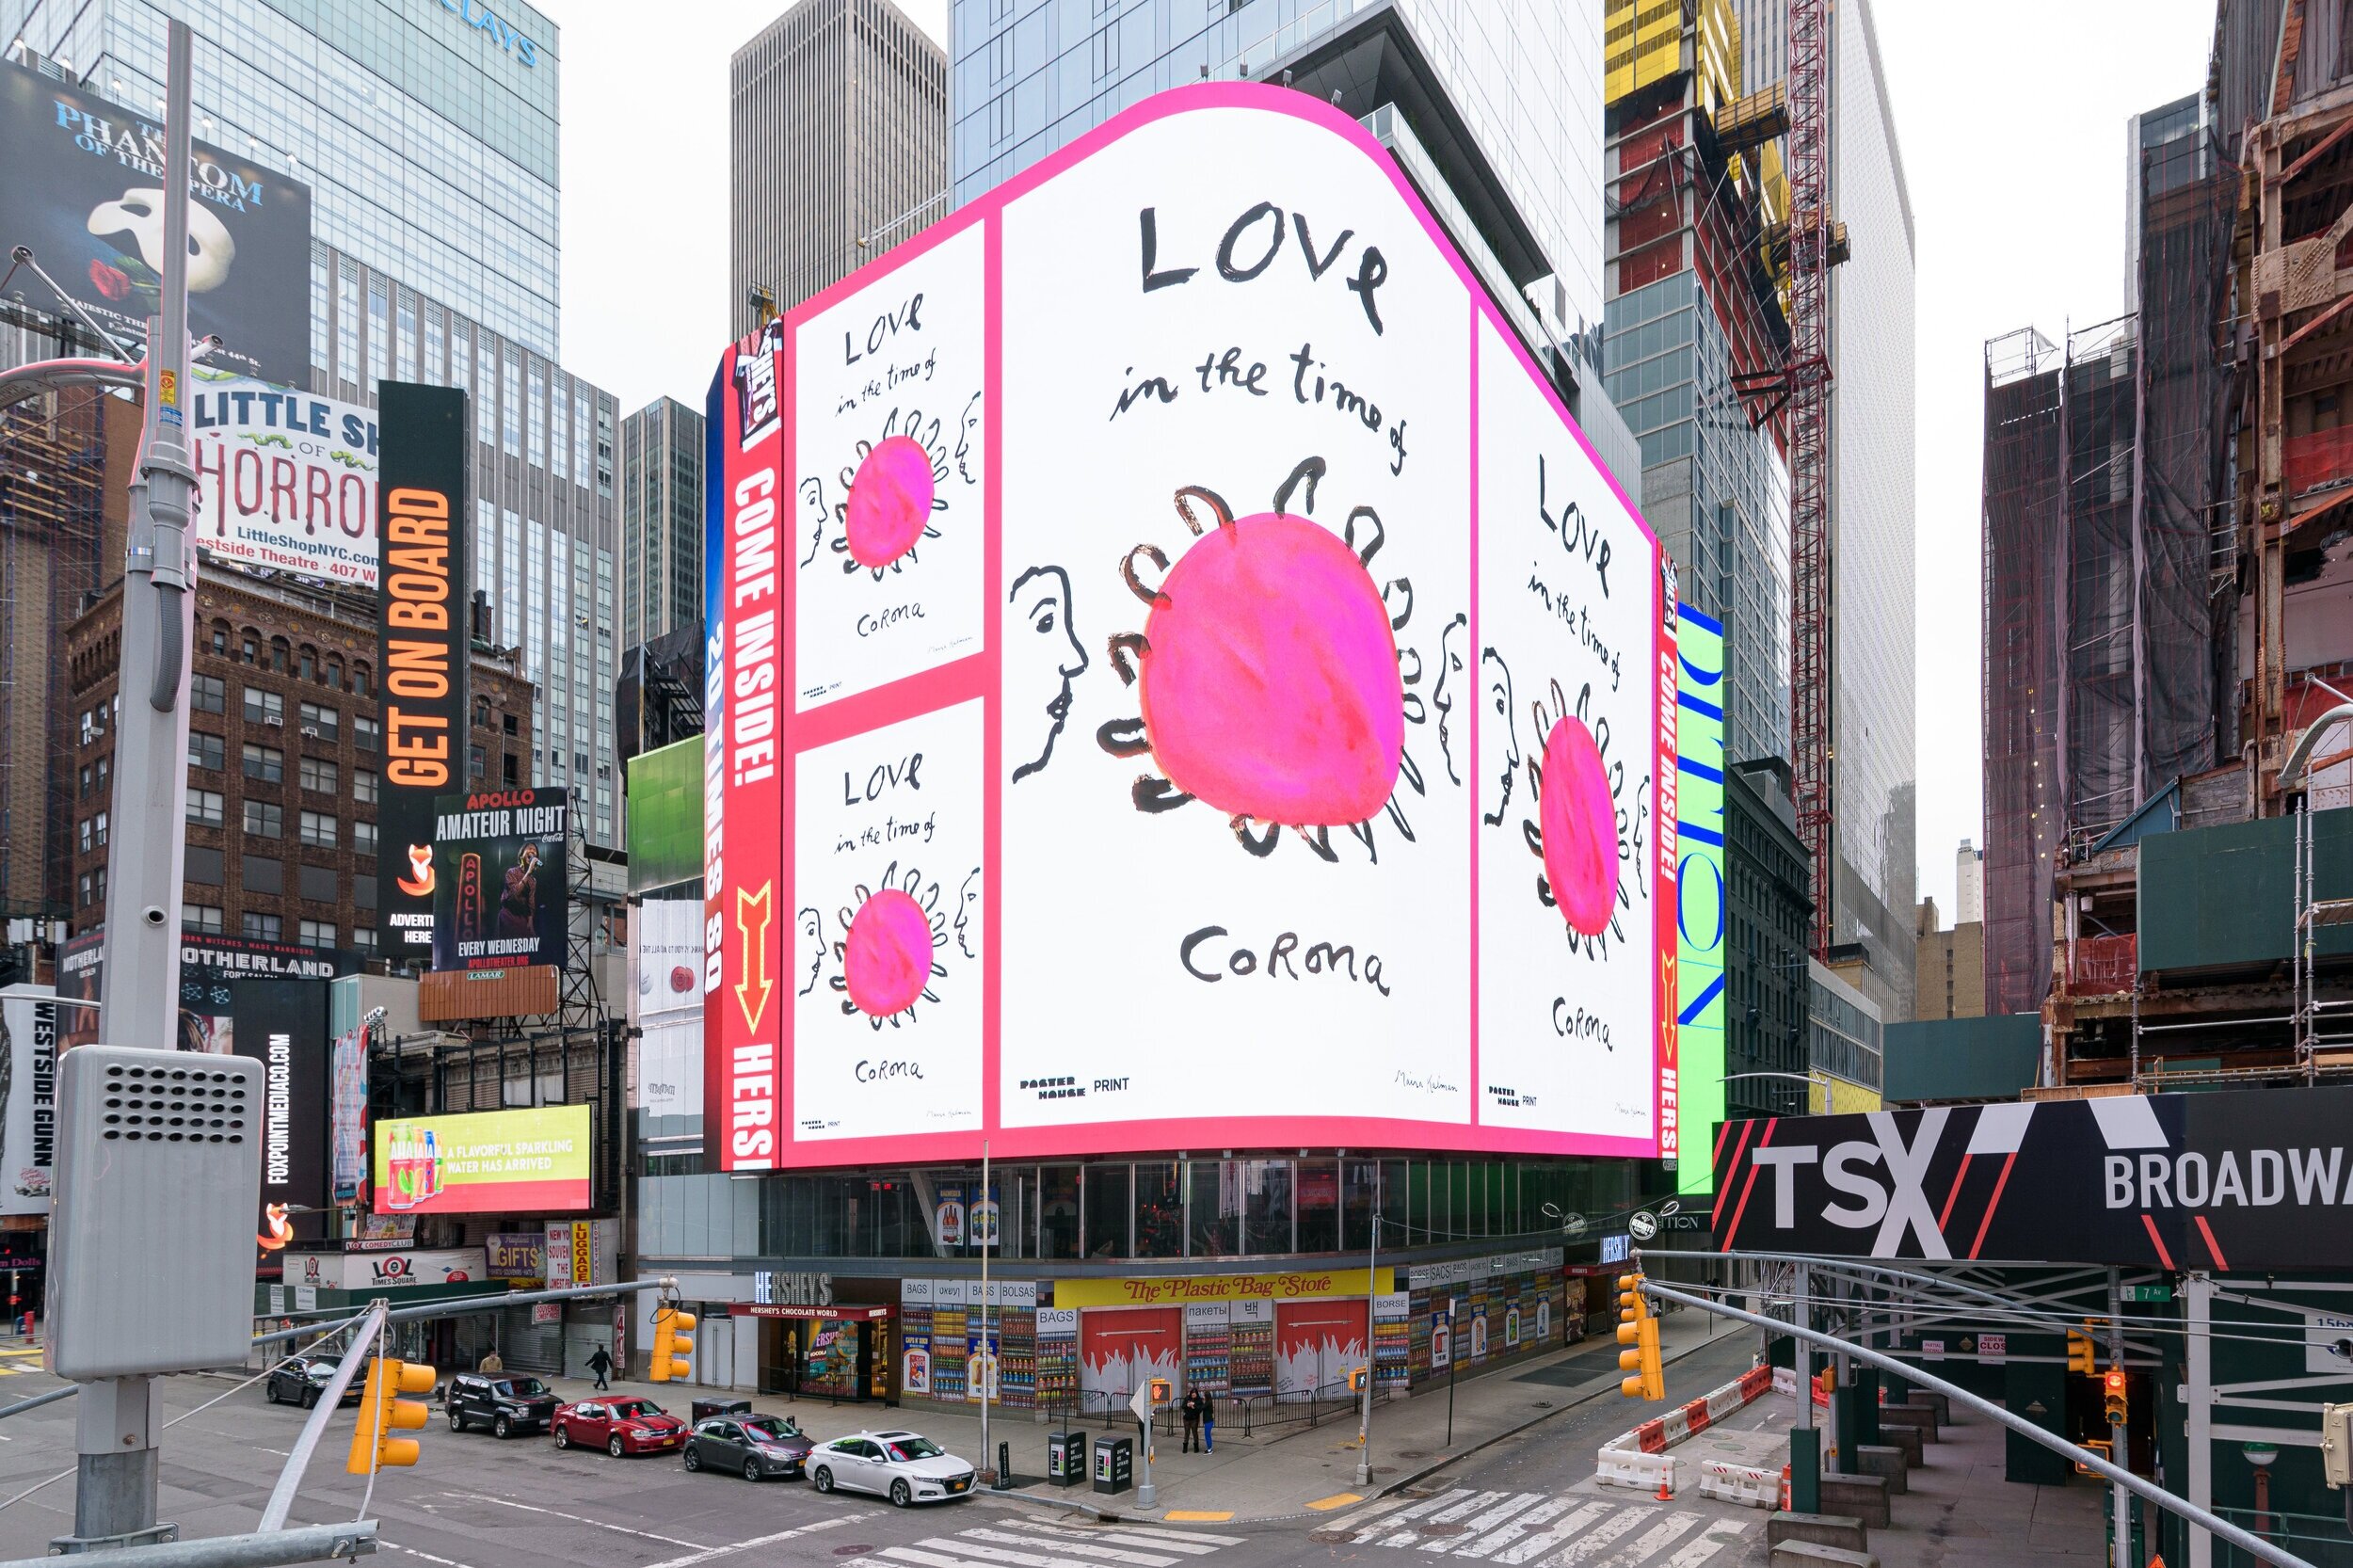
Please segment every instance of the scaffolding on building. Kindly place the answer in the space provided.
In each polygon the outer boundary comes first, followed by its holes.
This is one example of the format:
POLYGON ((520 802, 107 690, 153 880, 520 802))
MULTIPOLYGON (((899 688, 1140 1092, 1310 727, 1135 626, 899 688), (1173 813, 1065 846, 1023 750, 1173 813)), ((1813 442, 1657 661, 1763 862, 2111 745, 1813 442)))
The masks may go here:
POLYGON ((2059 824, 2055 715, 2060 665, 2057 612, 2063 498, 2060 352, 2031 327, 1991 341, 1985 349, 1982 596, 1982 745, 1987 852, 1984 869, 1985 1005, 1989 1015, 2031 1012, 2041 1007, 2051 975, 2051 882, 2059 824))

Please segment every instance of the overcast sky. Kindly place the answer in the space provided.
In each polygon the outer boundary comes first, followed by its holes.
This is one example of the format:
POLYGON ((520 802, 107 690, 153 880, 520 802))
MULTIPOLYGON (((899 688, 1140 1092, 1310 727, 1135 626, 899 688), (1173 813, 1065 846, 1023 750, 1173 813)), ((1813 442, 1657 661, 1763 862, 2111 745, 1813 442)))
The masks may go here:
MULTIPOLYGON (((2105 321, 2122 309, 2125 118, 2197 89, 2203 81, 2215 14, 2213 0, 1987 0, 1961 11, 1913 0, 1879 0, 1875 13, 1915 221, 1917 250, 1917 708, 1920 889, 1951 917, 1955 848, 1964 836, 1983 844, 1979 763, 1979 490, 1983 341, 2030 324, 2057 340, 2067 326, 2105 321)), ((666 10, 659 30, 606 0, 540 0, 563 29, 563 356, 568 366, 614 392, 626 413, 664 393, 698 408, 728 326, 728 74, 730 53, 785 9, 774 0, 704 0, 666 10)), ((900 0, 902 10, 944 40, 947 0, 900 0)))

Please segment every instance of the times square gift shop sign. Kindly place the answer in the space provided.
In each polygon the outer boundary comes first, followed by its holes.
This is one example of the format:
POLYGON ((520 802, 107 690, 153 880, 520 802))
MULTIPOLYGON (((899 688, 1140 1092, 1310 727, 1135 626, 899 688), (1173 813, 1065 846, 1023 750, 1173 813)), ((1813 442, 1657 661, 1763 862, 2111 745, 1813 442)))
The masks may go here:
POLYGON ((1353 1144, 1654 1156, 1675 1152, 1673 602, 1657 543, 1382 149, 1346 117, 1289 91, 1216 84, 1159 95, 726 352, 708 401, 705 1115, 728 1170, 977 1156, 1215 1144, 1353 1144))

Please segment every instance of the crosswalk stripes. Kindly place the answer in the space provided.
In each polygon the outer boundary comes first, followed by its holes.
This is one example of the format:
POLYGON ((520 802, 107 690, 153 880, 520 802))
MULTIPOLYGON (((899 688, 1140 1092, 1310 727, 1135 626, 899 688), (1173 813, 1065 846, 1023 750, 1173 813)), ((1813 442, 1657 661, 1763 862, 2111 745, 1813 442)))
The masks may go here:
POLYGON ((1356 1528, 1350 1542, 1511 1565, 1533 1564, 1535 1568, 1701 1568, 1755 1531, 1753 1520, 1711 1518, 1705 1512, 1569 1494, 1515 1493, 1458 1488, 1413 1503, 1356 1528))
POLYGON ((1113 1528, 1084 1528, 1028 1520, 1000 1521, 903 1545, 877 1547, 845 1568, 1176 1568, 1196 1562, 1224 1547, 1243 1544, 1245 1538, 1131 1524, 1113 1528))

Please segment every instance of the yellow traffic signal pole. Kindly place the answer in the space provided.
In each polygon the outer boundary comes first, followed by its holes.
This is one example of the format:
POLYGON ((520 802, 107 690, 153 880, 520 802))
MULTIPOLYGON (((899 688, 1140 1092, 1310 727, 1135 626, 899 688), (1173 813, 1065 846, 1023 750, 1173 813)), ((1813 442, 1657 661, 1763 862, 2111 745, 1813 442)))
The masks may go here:
POLYGON ((373 1303, 353 1333, 351 1344, 312 1409, 266 1504, 257 1529, 264 1534, 282 1529, 291 1506, 317 1444, 339 1409, 341 1400, 383 1329, 387 1304, 381 1298, 373 1303))

